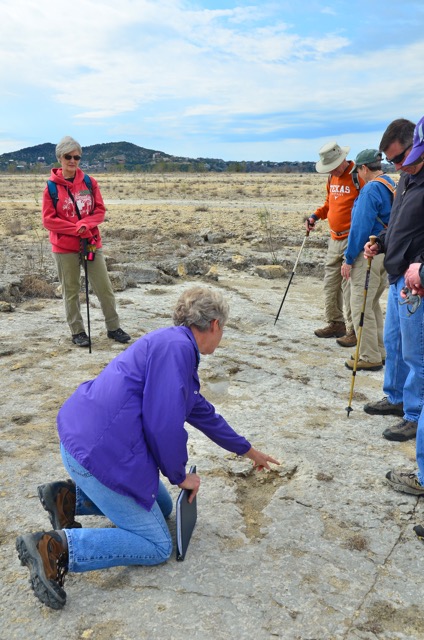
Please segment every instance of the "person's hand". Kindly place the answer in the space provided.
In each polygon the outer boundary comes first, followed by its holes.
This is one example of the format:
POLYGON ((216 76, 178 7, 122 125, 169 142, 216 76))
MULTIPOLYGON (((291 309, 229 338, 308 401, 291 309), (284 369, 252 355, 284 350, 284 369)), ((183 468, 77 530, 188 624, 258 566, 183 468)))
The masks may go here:
POLYGON ((413 295, 418 295, 423 296, 423 288, 422 286, 419 272, 421 267, 421 263, 412 263, 409 267, 405 273, 405 286, 410 290, 413 295))
POLYGON ((251 447, 251 449, 244 454, 245 456, 252 460, 254 464, 253 466, 259 471, 263 470, 265 468, 270 470, 269 462, 279 465, 281 463, 274 458, 251 447))
POLYGON ((364 249, 364 258, 366 259, 375 257, 379 252, 379 248, 377 243, 373 243, 373 244, 369 241, 365 244, 364 249))
POLYGON ((308 217, 305 221, 305 227, 308 233, 309 232, 312 230, 315 230, 315 224, 316 220, 312 217, 308 217))
POLYGON ((351 265, 344 263, 343 263, 341 267, 341 274, 344 279, 348 280, 350 277, 351 273, 352 265, 351 265))
POLYGON ((193 473, 188 473, 184 481, 177 486, 182 489, 186 489, 192 491, 188 498, 188 502, 191 503, 194 499, 198 492, 200 487, 200 478, 197 474, 193 473))
POLYGON ((85 233, 86 232, 86 228, 84 225, 82 226, 78 229, 77 233, 81 235, 85 233))

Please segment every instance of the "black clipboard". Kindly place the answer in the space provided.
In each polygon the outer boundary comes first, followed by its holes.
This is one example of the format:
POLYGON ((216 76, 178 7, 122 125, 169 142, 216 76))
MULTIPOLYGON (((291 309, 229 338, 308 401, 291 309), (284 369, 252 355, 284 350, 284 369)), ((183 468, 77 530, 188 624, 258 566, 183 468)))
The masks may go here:
MULTIPOLYGON (((176 506, 176 559, 179 561, 183 561, 197 520, 197 495, 191 504, 188 500, 192 490, 182 489, 177 499, 176 506)), ((189 473, 196 473, 196 466, 191 466, 189 473)))

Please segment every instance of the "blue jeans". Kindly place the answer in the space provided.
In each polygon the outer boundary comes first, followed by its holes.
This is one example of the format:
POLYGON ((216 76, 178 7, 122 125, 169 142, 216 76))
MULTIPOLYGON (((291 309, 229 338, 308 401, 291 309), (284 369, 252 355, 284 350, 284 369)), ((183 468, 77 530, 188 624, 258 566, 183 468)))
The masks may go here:
POLYGON ((61 452, 64 465, 77 487, 76 515, 99 515, 108 517, 116 527, 69 529, 65 530, 68 543, 70 572, 83 572, 116 566, 137 565, 154 565, 164 562, 170 557, 172 550, 171 536, 165 520, 171 513, 173 505, 171 497, 164 485, 160 482, 156 501, 149 512, 131 498, 117 493, 103 485, 73 458, 61 444, 61 452))
POLYGON ((384 342, 386 350, 386 363, 383 389, 390 402, 395 404, 403 402, 405 419, 411 421, 418 422, 424 402, 424 307, 423 303, 413 314, 408 315, 407 305, 400 305, 400 292, 405 283, 402 276, 395 284, 390 285, 384 331, 384 342))

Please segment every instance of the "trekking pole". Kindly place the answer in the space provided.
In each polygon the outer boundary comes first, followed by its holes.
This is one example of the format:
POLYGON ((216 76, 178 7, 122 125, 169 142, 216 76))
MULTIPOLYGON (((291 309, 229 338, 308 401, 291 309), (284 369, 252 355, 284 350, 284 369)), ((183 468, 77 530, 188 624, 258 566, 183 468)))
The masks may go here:
POLYGON ((293 278, 295 274, 299 259, 305 244, 306 240, 309 235, 309 230, 307 230, 304 238, 299 252, 296 260, 287 286, 281 303, 277 314, 274 322, 274 326, 278 320, 281 311, 290 286, 293 278))
MULTIPOLYGON (((351 384, 350 389, 349 404, 346 408, 348 418, 350 413, 353 410, 351 406, 358 362, 360 345, 364 320, 365 309, 367 297, 369 282, 372 259, 372 257, 368 258, 368 263, 364 287, 364 291, 363 304, 360 319, 357 337, 357 342, 352 373, 351 384)), ((370 236, 369 239, 371 246, 376 242, 376 236, 370 236)))
POLYGON ((83 247, 82 255, 84 267, 85 283, 86 304, 87 310, 87 321, 89 344, 89 353, 91 354, 92 350, 91 349, 91 334, 90 321, 89 298, 88 275, 88 265, 87 267, 88 253, 87 249, 88 239, 82 239, 82 243, 83 247))

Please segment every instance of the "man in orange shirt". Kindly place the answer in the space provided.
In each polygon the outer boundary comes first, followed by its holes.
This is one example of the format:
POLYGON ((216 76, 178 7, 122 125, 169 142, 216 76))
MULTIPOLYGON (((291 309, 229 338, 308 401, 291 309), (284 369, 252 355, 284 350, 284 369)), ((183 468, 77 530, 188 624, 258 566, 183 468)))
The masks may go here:
POLYGON ((325 266, 324 285, 325 316, 327 323, 325 327, 315 330, 315 336, 322 338, 337 338, 337 342, 342 346, 350 347, 356 345, 356 338, 353 326, 350 304, 350 281, 343 279, 340 272, 348 239, 351 222, 351 213, 354 202, 364 182, 359 178, 350 173, 354 166, 353 162, 346 159, 350 147, 341 147, 334 140, 323 146, 319 151, 320 159, 316 164, 316 172, 321 173, 329 173, 329 178, 327 184, 327 196, 323 206, 319 207, 306 221, 306 227, 308 231, 314 229, 316 221, 327 219, 330 229, 330 235, 325 266))

